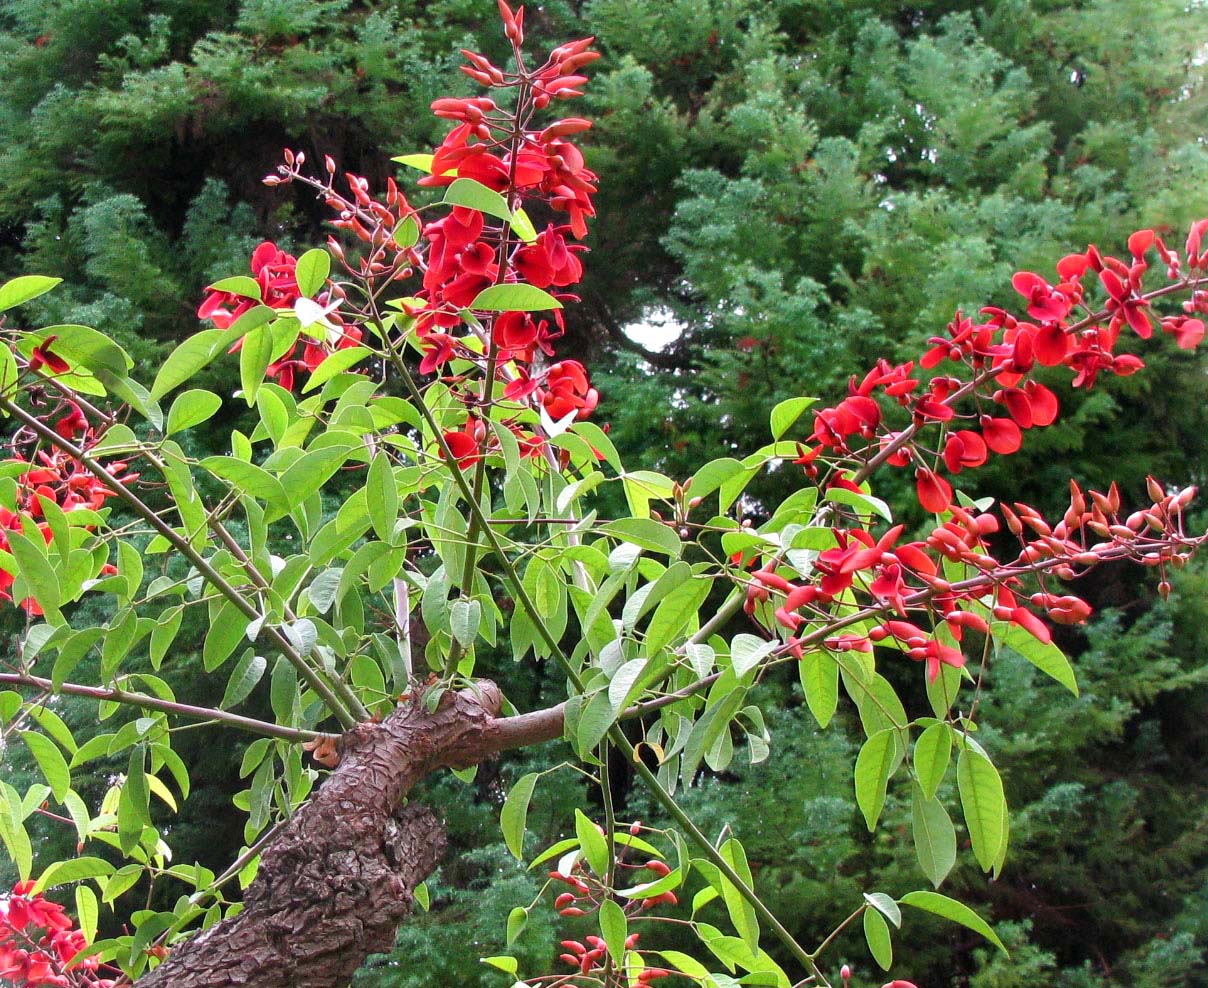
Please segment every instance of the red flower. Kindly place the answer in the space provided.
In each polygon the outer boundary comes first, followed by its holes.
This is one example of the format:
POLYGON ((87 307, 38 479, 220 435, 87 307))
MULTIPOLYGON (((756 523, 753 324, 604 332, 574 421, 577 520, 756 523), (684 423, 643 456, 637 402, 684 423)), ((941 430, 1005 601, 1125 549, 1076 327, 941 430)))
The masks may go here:
MULTIPOLYGON (((442 434, 457 467, 464 470, 476 464, 482 458, 482 444, 486 437, 487 427, 483 422, 471 416, 460 431, 447 431, 442 434)), ((445 457, 443 448, 440 452, 441 459, 445 457)))
POLYGON ((1174 335, 1176 344, 1179 348, 1191 350, 1197 347, 1205 335, 1205 325, 1203 320, 1181 316, 1168 317, 1161 320, 1162 331, 1174 335))
POLYGON ((987 444, 991 450, 1002 455, 1009 455, 1018 451, 1023 443, 1020 428, 1013 420, 1006 418, 998 418, 982 415, 979 420, 987 444))
POLYGON ((526 281, 539 288, 546 288, 552 285, 562 287, 576 284, 582 279, 583 267, 576 254, 587 249, 583 245, 567 244, 562 232, 569 232, 570 227, 562 226, 556 227, 551 224, 538 237, 535 241, 520 248, 515 254, 514 261, 517 269, 526 281))
POLYGON ((51 346, 56 339, 57 335, 48 335, 40 345, 33 348, 29 362, 29 370, 35 371, 45 367, 53 374, 62 374, 70 371, 70 365, 61 357, 51 352, 51 346))
POLYGON ((977 468, 987 461, 987 446, 981 435, 970 430, 963 430, 950 435, 945 445, 943 457, 946 466, 951 473, 958 474, 963 468, 977 468))
POLYGON ((560 361, 550 368, 546 377, 545 388, 540 397, 541 402, 550 418, 556 422, 574 412, 579 420, 587 418, 598 404, 598 392, 590 385, 585 367, 576 360, 560 361))
POLYGON ((933 513, 940 513, 948 509, 952 502, 953 494, 951 485, 943 478, 926 468, 921 467, 916 470, 916 488, 919 501, 924 510, 933 513))
POLYGON ((290 308, 300 295, 296 280, 296 258, 280 250, 274 243, 266 241, 261 243, 253 252, 250 263, 252 273, 261 290, 260 300, 210 288, 197 311, 198 319, 210 319, 218 329, 226 329, 247 311, 259 304, 278 309, 290 308))
POLYGON ((1059 290, 1048 284, 1043 278, 1031 272, 1017 272, 1011 281, 1015 289, 1028 300, 1028 315, 1042 322, 1057 323, 1065 319, 1072 307, 1072 301, 1059 290))

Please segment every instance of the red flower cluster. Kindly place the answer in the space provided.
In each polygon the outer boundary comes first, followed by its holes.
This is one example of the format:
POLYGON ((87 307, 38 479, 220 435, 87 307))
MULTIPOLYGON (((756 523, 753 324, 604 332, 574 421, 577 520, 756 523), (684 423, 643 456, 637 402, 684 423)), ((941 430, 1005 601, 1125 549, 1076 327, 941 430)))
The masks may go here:
POLYGON ((87 944, 81 932, 72 928, 72 921, 61 906, 33 892, 34 882, 18 882, 7 900, 0 901, 0 979, 19 988, 41 988, 46 985, 61 988, 109 988, 116 982, 97 976, 99 966, 97 958, 89 957, 69 969, 68 965, 87 944))
MULTIPOLYGON (((302 297, 296 278, 297 258, 280 250, 275 243, 265 241, 257 247, 251 258, 251 272, 260 289, 260 299, 211 288, 197 310, 198 318, 211 320, 218 329, 227 329, 258 303, 274 309, 293 311, 295 302, 302 297)), ((345 325, 335 311, 326 311, 331 301, 331 292, 324 291, 315 300, 325 311, 321 320, 304 329, 305 339, 301 358, 294 357, 298 346, 293 346, 278 360, 267 366, 266 376, 277 379, 283 389, 292 390, 300 373, 312 373, 332 352, 357 345, 361 340, 361 329, 345 325)), ((232 348, 231 352, 237 352, 242 346, 242 338, 232 348)))
MULTIPOLYGON (((815 579, 795 583, 779 573, 775 560, 752 574, 747 589, 746 614, 756 616, 759 605, 770 602, 773 620, 790 634, 783 650, 802 659, 806 646, 820 644, 834 651, 871 651, 875 643, 894 645, 915 661, 926 662, 928 678, 934 682, 943 664, 959 668, 966 662, 958 646, 966 629, 987 634, 990 619, 1013 623, 1047 644, 1052 639, 1048 626, 1019 599, 1023 576, 1035 574, 1071 581, 1104 560, 1126 558, 1161 570, 1160 591, 1169 593, 1165 568, 1184 565, 1199 540, 1185 535, 1182 513, 1196 493, 1194 488, 1168 493, 1150 481, 1151 506, 1121 519, 1119 491, 1084 493, 1072 482, 1070 506, 1061 521, 1052 526, 1029 505, 1001 506, 1008 530, 1019 538, 1022 548, 1015 560, 1003 563, 992 556, 986 540, 1000 530, 998 518, 949 505, 949 517, 922 541, 898 544, 904 526, 896 525, 878 539, 865 530, 833 530, 837 546, 820 553, 814 563, 815 579), (870 603, 866 618, 887 618, 866 633, 819 638, 820 632, 796 637, 803 625, 813 621, 825 629, 830 605, 853 590, 870 603), (965 564, 977 575, 956 584, 945 578, 941 566, 944 560, 965 564), (942 622, 955 646, 937 640, 934 631, 942 622)), ((1057 624, 1080 624, 1089 618, 1092 608, 1079 597, 1042 590, 1025 598, 1057 624)))
MULTIPOLYGON (((113 493, 76 460, 59 449, 38 449, 33 463, 25 463, 30 468, 16 477, 17 491, 16 512, 0 505, 0 550, 10 551, 8 532, 26 533, 32 524, 48 546, 53 539, 52 527, 45 519, 44 501, 55 504, 66 513, 79 509, 100 510, 113 493)), ((55 423, 55 431, 63 438, 77 442, 86 451, 96 443, 98 438, 78 405, 68 400, 65 413, 55 423)), ((140 475, 127 473, 126 462, 106 463, 106 469, 125 483, 133 482, 140 475)), ((0 599, 11 601, 14 575, 0 569, 0 599)), ((19 603, 30 615, 41 616, 42 609, 33 598, 27 598, 19 603)), ((101 574, 116 574, 116 569, 107 563, 101 574)))
MULTIPOLYGON (((1149 253, 1156 250, 1176 288, 1193 288, 1183 314, 1161 317, 1158 324, 1184 348, 1195 347, 1204 336, 1204 321, 1194 316, 1208 312, 1208 292, 1194 289, 1195 281, 1208 266, 1208 251, 1200 251, 1208 220, 1193 224, 1182 259, 1152 230, 1137 231, 1128 240, 1130 263, 1102 254, 1092 245, 1084 253, 1065 256, 1057 265, 1057 285, 1032 272, 1017 272, 1012 285, 1027 303, 1024 319, 994 306, 983 309, 980 324, 957 313, 944 337, 935 337, 918 361, 893 366, 883 359, 861 379, 851 378, 848 396, 837 405, 816 411, 810 448, 802 447, 798 463, 816 478, 820 451, 854 462, 860 478, 882 462, 901 467, 914 464, 918 499, 926 511, 940 513, 953 502, 953 486, 939 471, 941 464, 950 475, 982 465, 992 452, 1007 456, 1021 448, 1023 430, 1050 425, 1057 418, 1058 402, 1052 391, 1030 377, 1036 366, 1067 366, 1074 372, 1073 387, 1091 387, 1100 373, 1131 375, 1144 366, 1139 356, 1116 352, 1121 330, 1127 326, 1144 340, 1152 336, 1151 301, 1170 289, 1144 294, 1143 283, 1149 253), (944 424, 947 433, 941 450, 928 450, 915 437, 925 424, 944 424), (878 396, 887 397, 911 414, 906 428, 889 428, 878 396), (1099 310, 1089 307, 1082 279, 1090 272, 1097 277, 1105 298, 1099 310), (964 376, 936 375, 927 380, 918 371, 932 371, 947 363, 962 365, 969 373, 964 376), (976 411, 961 411, 965 398, 976 404, 976 411), (1003 414, 989 412, 996 405, 1003 414)), ((827 479, 828 486, 856 487, 846 469, 836 468, 827 479)))
MULTIPOLYGON (((348 272, 364 281, 381 284, 418 275, 422 284, 413 294, 395 303, 407 319, 396 324, 410 332, 422 355, 420 373, 444 373, 453 359, 469 361, 503 381, 503 400, 518 404, 517 415, 506 422, 527 455, 547 454, 544 432, 520 423, 520 408, 542 409, 555 423, 572 414, 581 420, 593 411, 599 398, 580 362, 570 360, 539 366, 564 331, 560 308, 540 319, 528 311, 480 312, 468 320, 465 313, 486 288, 522 283, 553 292, 558 302, 577 299, 564 291, 582 280, 581 245, 572 241, 586 236, 597 179, 570 138, 591 128, 589 121, 572 116, 539 128, 526 127, 534 113, 553 101, 580 96, 586 79, 579 70, 600 56, 589 49, 593 39, 582 39, 555 48, 540 67, 527 69, 518 49, 523 36, 523 11, 499 2, 505 35, 514 43, 516 70, 505 71, 480 54, 466 50, 464 72, 490 90, 518 89, 521 105, 505 111, 490 95, 437 99, 431 106, 437 117, 457 122, 431 157, 420 186, 443 187, 468 179, 498 195, 492 210, 454 204, 444 216, 425 221, 389 179, 384 200, 375 199, 364 176, 344 175, 348 193, 336 190, 334 161, 325 158, 327 177, 322 181, 302 174, 303 154, 287 152, 279 175, 265 179, 272 186, 297 180, 316 188, 337 215, 334 226, 351 232, 364 246, 363 255, 353 261, 333 238, 328 248, 348 272), (519 210, 529 201, 566 216, 566 223, 551 223, 539 233, 522 234, 529 220, 519 210)), ((483 394, 471 392, 463 376, 451 376, 447 382, 468 407, 465 427, 444 433, 445 444, 461 468, 477 463, 496 441, 494 433, 475 424, 483 394)), ((267 305, 291 304, 297 297, 291 258, 262 246, 252 264, 267 305)), ((212 292, 198 312, 227 325, 249 306, 222 292, 212 292)), ((381 315, 367 308, 358 314, 366 321, 381 322, 381 315)))

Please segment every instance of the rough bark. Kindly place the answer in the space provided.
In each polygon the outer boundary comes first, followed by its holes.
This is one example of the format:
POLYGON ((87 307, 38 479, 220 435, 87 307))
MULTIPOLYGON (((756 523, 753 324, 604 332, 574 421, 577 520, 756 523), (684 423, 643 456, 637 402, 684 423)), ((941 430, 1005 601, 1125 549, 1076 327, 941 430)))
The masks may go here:
POLYGON ((368 954, 391 950, 398 924, 411 911, 414 887, 431 873, 446 848, 443 830, 434 813, 413 805, 402 806, 407 792, 421 777, 442 766, 465 767, 498 750, 557 736, 562 717, 496 718, 502 698, 495 684, 482 682, 473 689, 446 695, 436 712, 429 712, 422 703, 404 703, 382 722, 361 724, 343 736, 340 764, 263 854, 257 877, 246 892, 243 912, 176 948, 160 966, 139 980, 139 988, 244 986, 258 988, 343 988, 368 954))

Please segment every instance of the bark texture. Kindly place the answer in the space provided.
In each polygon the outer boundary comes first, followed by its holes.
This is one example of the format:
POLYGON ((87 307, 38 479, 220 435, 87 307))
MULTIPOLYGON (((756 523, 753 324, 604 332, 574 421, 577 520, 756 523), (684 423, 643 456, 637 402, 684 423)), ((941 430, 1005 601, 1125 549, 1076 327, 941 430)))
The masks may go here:
MULTIPOLYGON (((343 736, 340 764, 264 853, 256 878, 245 894, 245 911, 176 948, 160 966, 139 980, 139 988, 244 986, 258 988, 343 988, 368 954, 391 950, 398 924, 412 909, 414 887, 432 872, 446 848, 443 827, 431 811, 403 802, 408 791, 421 777, 442 766, 466 767, 499 748, 514 746, 516 732, 500 728, 509 719, 496 719, 502 697, 496 685, 484 681, 474 689, 446 695, 437 711, 429 713, 421 702, 403 704, 381 723, 361 724, 343 736)), ((530 732, 525 740, 543 740, 530 732)))

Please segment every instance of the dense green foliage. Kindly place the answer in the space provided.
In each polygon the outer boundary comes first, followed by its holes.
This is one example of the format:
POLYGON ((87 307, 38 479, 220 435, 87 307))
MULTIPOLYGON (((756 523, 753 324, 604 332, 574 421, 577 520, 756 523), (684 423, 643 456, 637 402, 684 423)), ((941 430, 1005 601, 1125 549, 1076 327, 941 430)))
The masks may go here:
MULTIPOLYGON (((1208 157, 1202 138, 1204 6, 1151 0, 886 4, 807 0, 555 0, 532 12, 530 30, 552 39, 594 32, 606 54, 581 112, 595 119, 590 164, 601 176, 593 265, 562 352, 592 359, 616 443, 629 459, 681 476, 704 458, 760 445, 774 402, 804 391, 832 397, 881 353, 905 359, 961 309, 1007 300, 1012 270, 1048 267, 1064 252, 1157 222, 1178 230, 1204 210, 1208 157), (669 349, 648 354, 624 335, 632 324, 663 319, 683 329, 669 349)), ((9 0, 0 14, 0 273, 66 273, 68 282, 22 317, 95 325, 149 363, 198 326, 193 311, 207 282, 240 270, 258 240, 316 241, 319 215, 307 196, 262 188, 284 145, 334 157, 376 184, 390 171, 389 156, 426 146, 442 133, 426 110, 432 97, 471 90, 453 58, 460 43, 490 52, 498 47, 485 0, 249 0, 199 4, 176 0, 9 0)), ((1116 610, 1062 643, 1075 653, 1084 694, 1075 704, 1023 665, 997 664, 988 698, 1016 825, 1007 874, 991 885, 974 869, 954 875, 955 895, 984 904, 1010 937, 1012 960, 965 953, 972 939, 920 925, 897 945, 920 984, 1013 988, 1046 979, 1073 986, 1208 985, 1207 689, 1203 682, 1208 586, 1201 573, 1185 572, 1169 605, 1154 609, 1131 577, 1112 576, 1086 593, 1116 610)), ((836 799, 827 780, 848 776, 856 737, 817 732, 788 681, 771 727, 778 758, 713 779, 681 795, 710 834, 731 825, 746 844, 773 907, 808 931, 833 924, 834 903, 865 887, 901 892, 913 852, 887 828, 872 842, 850 798, 836 799)), ((1043 507, 1059 501, 1069 475, 1097 487, 1116 477, 1131 497, 1149 472, 1175 485, 1205 479, 1204 358, 1165 347, 1148 357, 1149 373, 1064 400, 1064 421, 978 481, 981 493, 1007 493, 1043 507)), ((420 797, 447 808, 455 849, 434 888, 433 914, 403 930, 396 955, 361 976, 363 985, 500 982, 474 959, 501 944, 507 909, 537 887, 494 842, 500 786, 531 766, 515 757, 468 786, 445 780, 420 797)), ((215 795, 190 809, 196 842, 177 839, 181 856, 222 864, 211 826, 234 787, 234 753, 218 748, 207 755, 215 795)), ((544 791, 530 818, 538 837, 554 838, 572 826, 558 792, 544 791)), ((551 953, 550 916, 533 917, 519 947, 551 953)), ((180 654, 171 675, 183 700, 199 656, 180 654)), ((761 481, 781 493, 795 480, 786 469, 761 481)), ((657 816, 626 788, 629 816, 657 816)), ((526 672, 502 658, 497 673, 515 684, 526 672)), ((887 813, 908 828, 909 806, 891 803, 887 813)))

